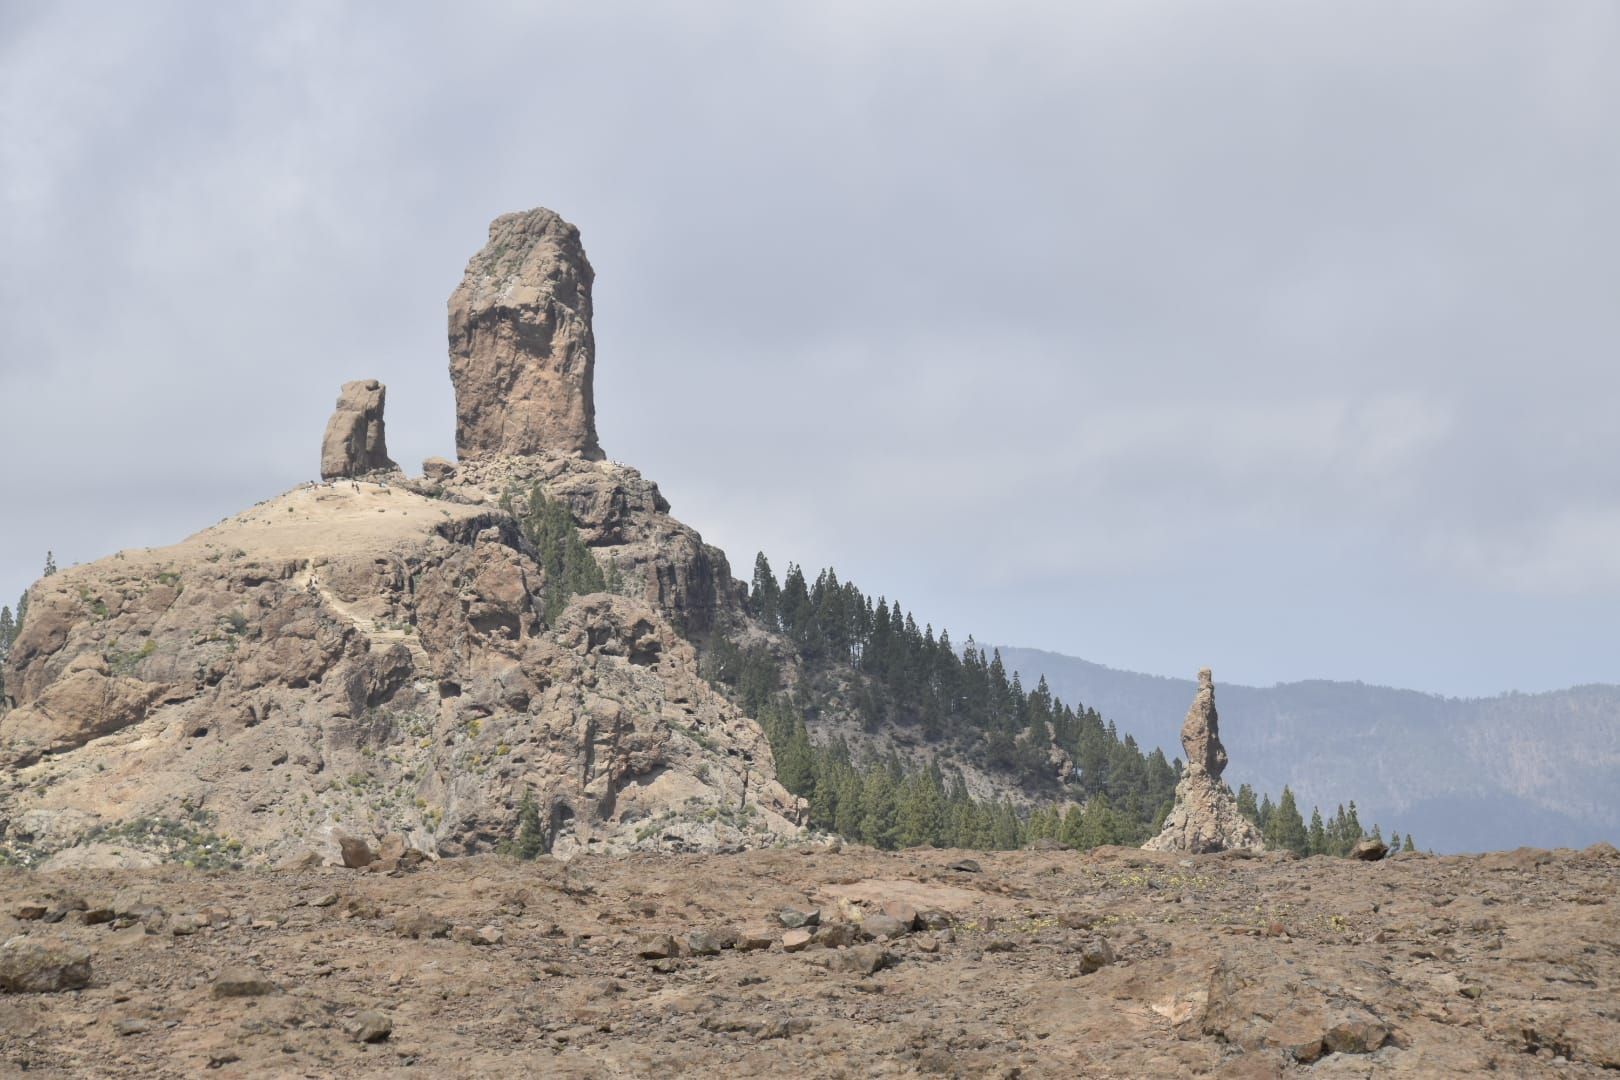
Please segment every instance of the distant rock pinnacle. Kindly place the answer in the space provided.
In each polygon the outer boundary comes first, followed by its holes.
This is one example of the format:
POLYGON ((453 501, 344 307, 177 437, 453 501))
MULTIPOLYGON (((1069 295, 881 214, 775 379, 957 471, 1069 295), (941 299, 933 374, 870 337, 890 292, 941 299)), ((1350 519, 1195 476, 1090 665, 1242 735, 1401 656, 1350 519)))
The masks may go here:
POLYGON ((1233 795, 1219 779, 1227 764, 1227 755, 1219 739, 1212 673, 1208 668, 1199 671, 1199 689, 1183 724, 1181 739, 1188 760, 1185 772, 1176 789, 1175 802, 1159 834, 1142 846, 1149 850, 1206 853, 1232 849, 1263 850, 1265 845, 1257 827, 1240 813, 1233 795))
POLYGON ((1217 711, 1215 705, 1212 672, 1206 667, 1198 673, 1199 689, 1184 721, 1181 733, 1181 740, 1189 768, 1201 768, 1213 780, 1219 779, 1229 759, 1219 737, 1217 711))
POLYGON ((556 451, 601 460, 594 416, 594 346, 591 291, 594 275, 575 227, 547 208, 499 216, 490 226, 488 243, 469 261, 462 282, 448 299, 450 370, 456 398, 458 453, 463 459, 489 455, 527 455, 556 451))

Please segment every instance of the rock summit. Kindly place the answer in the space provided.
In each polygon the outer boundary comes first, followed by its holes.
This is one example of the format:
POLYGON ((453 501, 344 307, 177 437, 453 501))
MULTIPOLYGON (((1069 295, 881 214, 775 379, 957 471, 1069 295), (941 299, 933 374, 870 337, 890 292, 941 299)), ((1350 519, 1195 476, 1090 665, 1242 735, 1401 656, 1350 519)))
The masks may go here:
POLYGON ((1147 850, 1204 853, 1235 849, 1262 851, 1265 844, 1256 826, 1241 815, 1231 791, 1219 780, 1229 759, 1219 737, 1218 720, 1211 669, 1199 671, 1199 688, 1183 724, 1181 738, 1188 764, 1176 791, 1175 803, 1160 833, 1143 845, 1147 850))
POLYGON ((490 226, 488 243, 469 260, 462 282, 448 299, 450 370, 456 398, 458 456, 464 459, 489 455, 576 454, 595 461, 603 458, 595 428, 593 382, 595 363, 591 292, 594 273, 582 247, 578 229, 547 208, 499 216, 490 226))

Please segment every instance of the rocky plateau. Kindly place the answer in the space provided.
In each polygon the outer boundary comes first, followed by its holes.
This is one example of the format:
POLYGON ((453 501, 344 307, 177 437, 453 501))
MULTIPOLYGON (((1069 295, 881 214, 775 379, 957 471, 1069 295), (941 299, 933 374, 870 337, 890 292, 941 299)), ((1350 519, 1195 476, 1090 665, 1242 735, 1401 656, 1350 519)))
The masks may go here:
POLYGON ((205 872, 172 866, 92 872, 0 870, 0 941, 0 979, 28 977, 55 992, 0 993, 0 1072, 47 1077, 307 1076, 784 1076, 1127 1077, 1612 1076, 1620 1066, 1620 855, 1611 847, 1436 857, 1413 853, 1373 862, 1241 852, 1195 855, 1137 851, 895 852, 803 845, 733 854, 450 859, 386 873, 328 867, 205 872))

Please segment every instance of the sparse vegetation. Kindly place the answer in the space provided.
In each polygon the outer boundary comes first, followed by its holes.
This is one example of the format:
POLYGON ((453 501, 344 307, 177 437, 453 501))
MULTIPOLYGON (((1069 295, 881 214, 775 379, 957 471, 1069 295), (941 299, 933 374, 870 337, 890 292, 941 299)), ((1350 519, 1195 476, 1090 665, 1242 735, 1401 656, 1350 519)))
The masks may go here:
POLYGON ((84 842, 123 845, 159 856, 162 860, 205 870, 240 869, 241 843, 212 832, 213 815, 196 809, 183 819, 137 817, 114 825, 98 826, 85 835, 84 842))

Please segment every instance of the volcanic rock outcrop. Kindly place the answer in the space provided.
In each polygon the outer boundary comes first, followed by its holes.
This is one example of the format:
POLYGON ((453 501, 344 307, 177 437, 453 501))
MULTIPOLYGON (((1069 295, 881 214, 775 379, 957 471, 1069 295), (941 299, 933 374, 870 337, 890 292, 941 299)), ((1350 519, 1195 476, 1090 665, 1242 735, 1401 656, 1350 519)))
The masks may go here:
POLYGON ((462 281, 449 299, 450 370, 456 397, 458 453, 463 459, 485 455, 527 455, 550 451, 601 459, 594 417, 593 381, 595 364, 591 291, 594 275, 581 244, 578 230, 551 210, 541 208, 499 217, 490 226, 488 243, 469 261, 462 281))
POLYGON ((1143 845, 1147 850, 1204 853, 1236 849, 1259 851, 1265 848, 1258 829, 1239 812, 1235 798, 1219 779, 1229 759, 1220 741, 1211 669, 1199 671, 1199 689, 1182 726, 1181 739, 1188 763, 1177 787, 1174 805, 1160 833, 1143 845))
POLYGON ((360 476, 370 472, 394 470, 396 466, 387 453, 384 422, 386 387, 375 379, 350 381, 343 385, 334 412, 327 425, 321 450, 321 475, 323 479, 360 476))
MULTIPOLYGON (((741 615, 744 592, 720 552, 671 516, 658 487, 630 467, 601 460, 590 421, 589 272, 574 229, 548 210, 501 218, 460 291, 462 358, 496 365, 458 369, 459 441, 471 460, 434 463, 431 477, 295 488, 168 548, 129 551, 40 580, 29 592, 29 615, 3 671, 11 708, 0 702, 0 862, 80 866, 166 861, 264 863, 313 849, 337 863, 342 839, 400 837, 417 851, 454 856, 521 844, 563 856, 579 851, 706 850, 768 845, 799 833, 800 803, 779 784, 765 733, 703 679, 689 636, 741 615), (569 597, 564 605, 523 520, 536 497, 567 507, 611 591, 569 597), (511 381, 508 396, 479 378, 511 381)), ((348 383, 323 448, 323 473, 358 476, 389 463, 382 442, 380 383, 348 383)))

